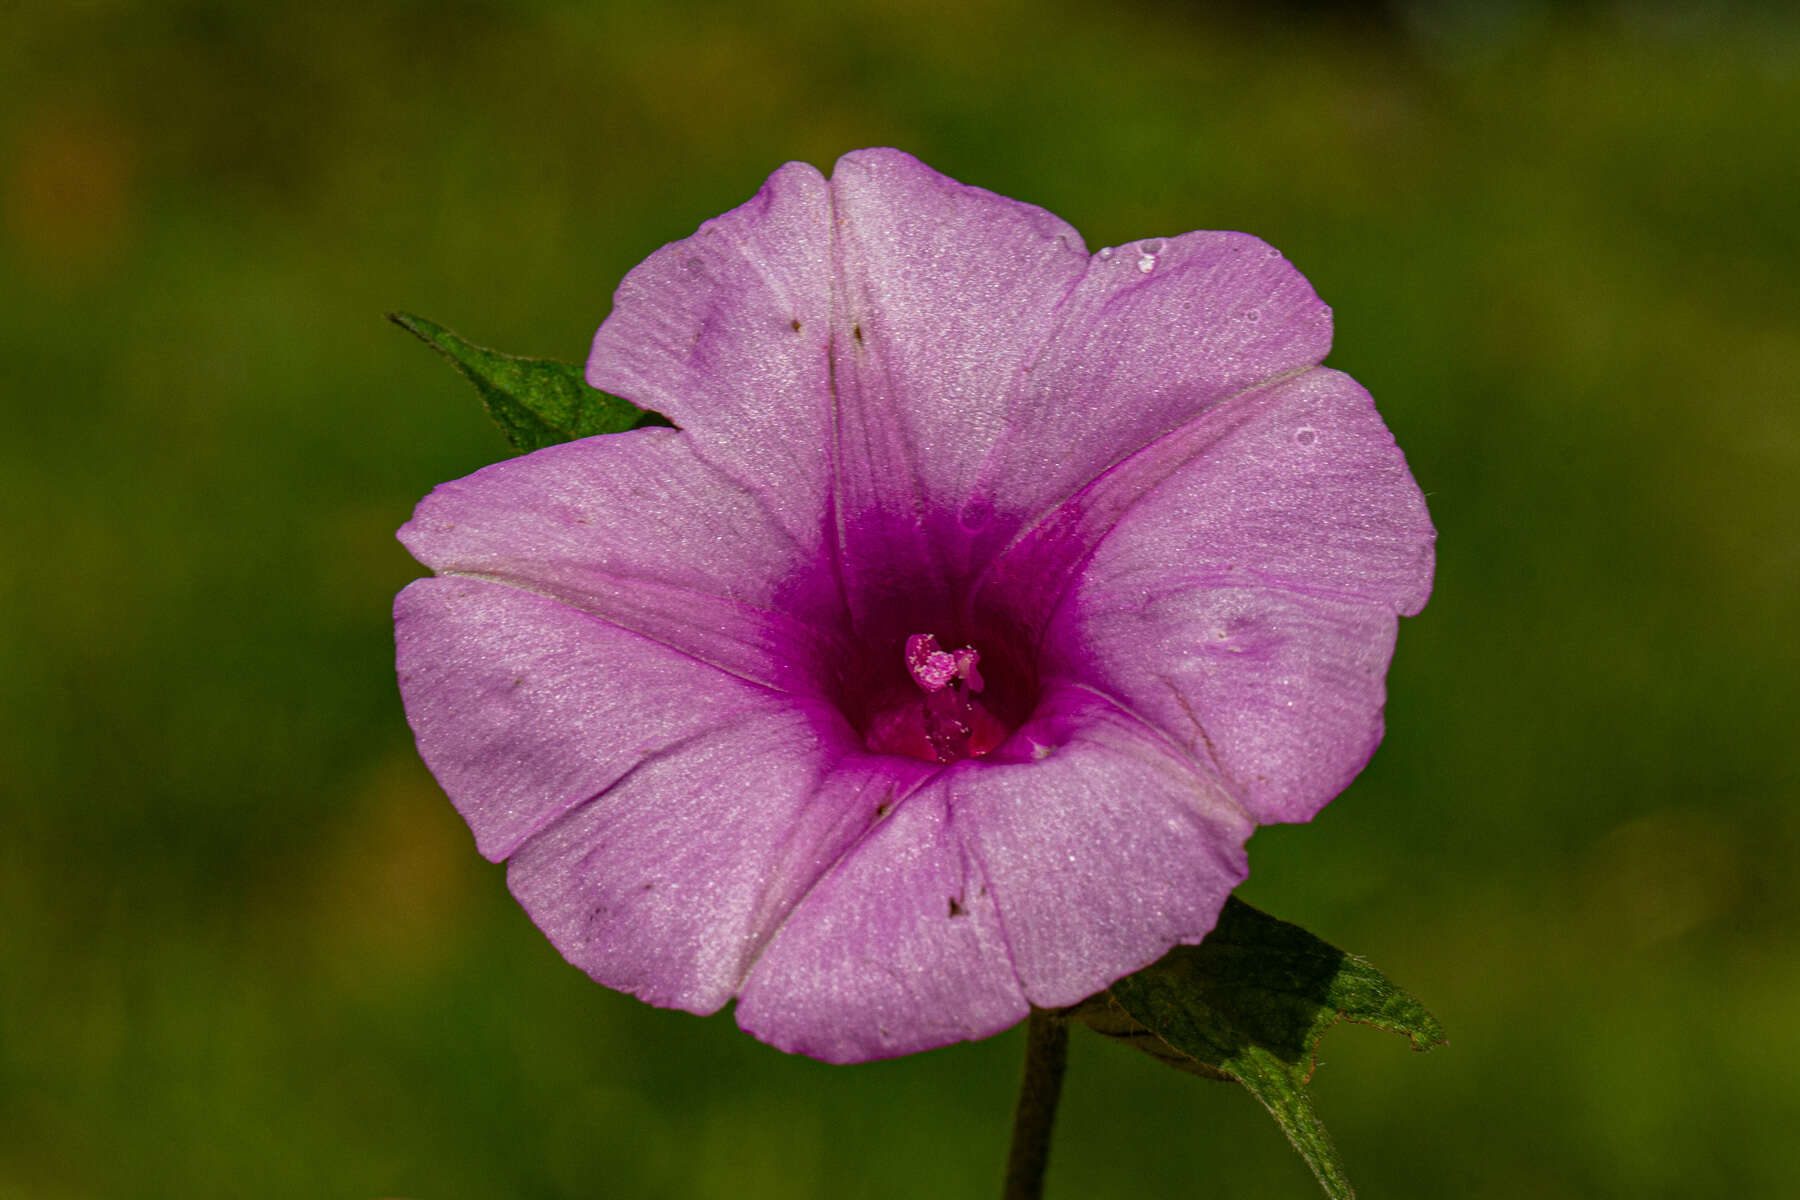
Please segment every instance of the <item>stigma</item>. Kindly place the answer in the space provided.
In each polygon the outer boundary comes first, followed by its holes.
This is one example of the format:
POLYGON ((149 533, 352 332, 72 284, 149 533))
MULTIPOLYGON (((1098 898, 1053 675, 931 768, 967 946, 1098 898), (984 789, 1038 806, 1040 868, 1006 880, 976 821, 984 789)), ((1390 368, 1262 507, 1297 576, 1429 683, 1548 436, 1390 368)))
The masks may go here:
POLYGON ((984 756, 1007 738, 1012 729, 997 717, 981 694, 987 686, 979 667, 981 655, 972 645, 945 651, 934 634, 915 634, 906 640, 903 653, 906 676, 895 678, 893 685, 878 695, 866 733, 867 746, 879 752, 900 754, 942 764, 984 756))
POLYGON ((906 666, 915 684, 929 695, 959 683, 969 691, 980 692, 985 688, 978 666, 980 655, 972 646, 949 652, 943 651, 933 634, 917 634, 908 638, 905 651, 906 666))

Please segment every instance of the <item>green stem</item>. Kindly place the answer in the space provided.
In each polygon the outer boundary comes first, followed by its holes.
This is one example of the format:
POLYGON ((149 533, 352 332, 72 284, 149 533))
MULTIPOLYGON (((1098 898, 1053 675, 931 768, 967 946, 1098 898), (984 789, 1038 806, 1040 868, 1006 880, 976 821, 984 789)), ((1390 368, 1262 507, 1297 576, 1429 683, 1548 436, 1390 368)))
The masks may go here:
POLYGON ((1016 1113, 1002 1200, 1040 1200, 1049 1157, 1050 1143, 1067 1058, 1068 1028, 1062 1015, 1033 1007, 1027 1024, 1027 1045, 1023 1078, 1016 1113))

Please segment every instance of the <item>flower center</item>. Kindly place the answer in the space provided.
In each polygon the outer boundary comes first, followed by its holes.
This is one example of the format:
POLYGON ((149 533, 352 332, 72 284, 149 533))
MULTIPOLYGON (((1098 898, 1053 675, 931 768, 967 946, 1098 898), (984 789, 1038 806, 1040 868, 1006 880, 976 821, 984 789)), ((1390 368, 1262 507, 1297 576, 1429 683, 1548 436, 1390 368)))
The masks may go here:
POLYGON ((978 667, 981 654, 971 646, 945 652, 934 635, 926 633, 907 638, 903 659, 910 682, 889 688, 874 707, 865 740, 870 749, 944 763, 984 755, 1005 740, 1011 729, 980 696, 987 686, 978 667))

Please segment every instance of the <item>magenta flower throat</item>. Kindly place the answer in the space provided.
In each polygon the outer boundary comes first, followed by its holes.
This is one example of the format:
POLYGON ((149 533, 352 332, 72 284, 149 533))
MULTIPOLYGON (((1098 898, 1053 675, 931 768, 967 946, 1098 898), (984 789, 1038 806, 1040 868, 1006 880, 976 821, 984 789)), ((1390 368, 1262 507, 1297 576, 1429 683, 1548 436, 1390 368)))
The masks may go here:
POLYGON ((1354 778, 1376 748, 1397 616, 1419 612, 1431 588, 1433 531, 1420 492, 1365 390, 1321 362, 1331 343, 1330 311, 1277 251, 1242 233, 1193 233, 1089 254, 1076 231, 1043 210, 955 183, 896 150, 846 155, 828 179, 802 163, 781 168, 751 201, 654 254, 626 277, 588 359, 588 381, 676 423, 551 446, 435 489, 400 536, 435 576, 409 584, 395 604, 401 690, 423 757, 531 917, 565 956, 600 982, 655 1003, 707 1014, 735 997, 741 1027, 776 1046, 837 1062, 887 1057, 999 1032, 1036 1007, 1069 1006, 1209 931, 1247 869, 1244 842, 1258 824, 1307 820, 1354 778))

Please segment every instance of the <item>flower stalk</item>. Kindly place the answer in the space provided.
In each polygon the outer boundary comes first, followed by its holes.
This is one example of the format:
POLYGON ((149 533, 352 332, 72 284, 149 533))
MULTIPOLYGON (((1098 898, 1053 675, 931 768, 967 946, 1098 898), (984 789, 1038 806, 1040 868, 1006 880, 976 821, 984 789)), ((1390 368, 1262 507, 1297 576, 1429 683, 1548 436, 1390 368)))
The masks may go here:
POLYGON ((1003 1192, 1003 1200, 1041 1200, 1052 1135, 1067 1060, 1068 1026, 1061 1013, 1033 1007, 1028 1018, 1026 1056, 1003 1192))

